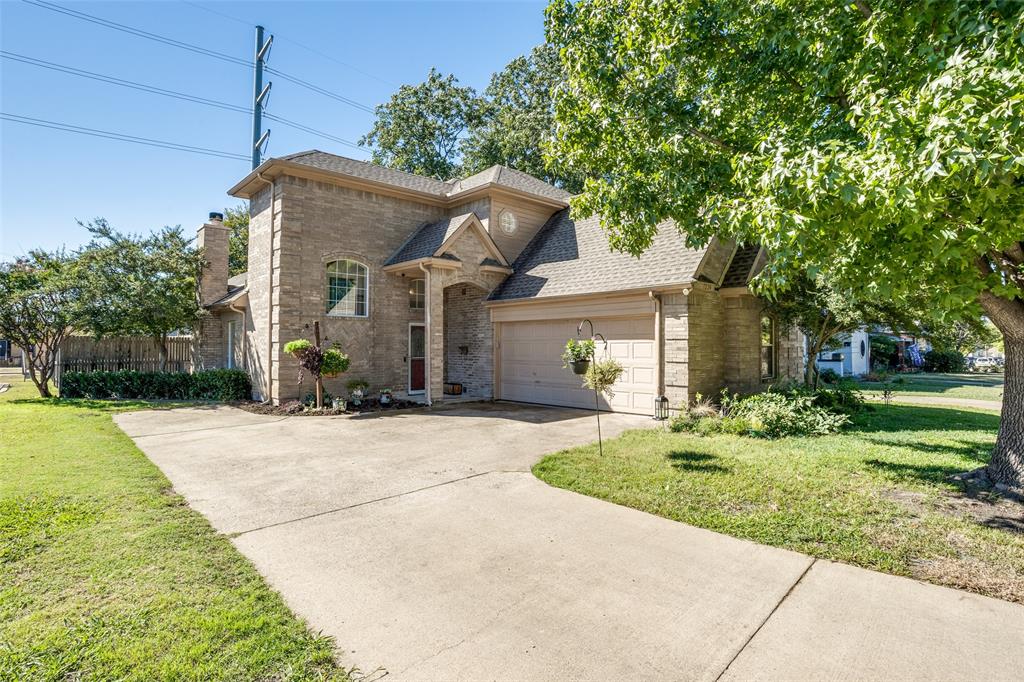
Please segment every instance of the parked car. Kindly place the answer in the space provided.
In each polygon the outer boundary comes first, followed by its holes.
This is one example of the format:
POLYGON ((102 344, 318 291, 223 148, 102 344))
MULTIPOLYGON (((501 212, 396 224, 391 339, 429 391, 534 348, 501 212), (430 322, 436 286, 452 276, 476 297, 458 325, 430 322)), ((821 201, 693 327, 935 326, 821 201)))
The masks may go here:
POLYGON ((973 371, 977 371, 984 372, 997 370, 1000 366, 997 358, 987 357, 968 358, 968 368, 973 371))

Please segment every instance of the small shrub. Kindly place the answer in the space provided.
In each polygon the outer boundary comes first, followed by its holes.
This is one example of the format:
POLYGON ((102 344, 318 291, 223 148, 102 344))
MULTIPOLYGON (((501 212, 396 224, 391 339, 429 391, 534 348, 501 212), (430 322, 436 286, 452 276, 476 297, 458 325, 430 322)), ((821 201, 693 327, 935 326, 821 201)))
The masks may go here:
POLYGON ((749 422, 752 435, 768 438, 778 438, 790 436, 824 435, 836 433, 849 423, 849 417, 845 414, 838 414, 816 404, 815 395, 805 395, 769 391, 750 396, 741 400, 731 408, 731 416, 741 418, 749 422))
POLYGON ((954 350, 936 350, 934 349, 924 354, 923 358, 924 362, 923 368, 925 372, 939 372, 943 373, 952 372, 963 372, 966 368, 966 360, 964 355, 954 350))
POLYGON ((346 388, 350 393, 358 391, 365 392, 369 387, 369 383, 363 379, 351 379, 346 384, 346 388))
POLYGON ((819 373, 819 377, 822 382, 828 384, 835 384, 840 380, 840 376, 834 369, 826 368, 819 373))
POLYGON ((192 373, 144 372, 127 370, 110 372, 67 372, 61 378, 61 397, 69 399, 82 398, 96 399, 199 400, 230 401, 250 399, 252 390, 250 379, 244 371, 236 369, 211 369, 192 373))

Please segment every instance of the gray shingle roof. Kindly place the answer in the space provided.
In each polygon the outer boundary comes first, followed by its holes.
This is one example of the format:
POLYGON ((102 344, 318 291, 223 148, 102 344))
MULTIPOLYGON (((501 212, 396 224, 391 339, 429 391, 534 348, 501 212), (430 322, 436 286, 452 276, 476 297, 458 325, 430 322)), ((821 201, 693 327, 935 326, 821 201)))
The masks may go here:
POLYGON ((310 150, 282 157, 285 160, 332 172, 421 192, 442 196, 446 195, 451 184, 432 178, 412 174, 371 163, 314 150, 310 150))
POLYGON ((760 251, 760 247, 756 245, 742 245, 736 251, 721 284, 721 288, 738 287, 744 287, 748 282, 750 273, 760 251))
POLYGON ((460 180, 444 181, 392 169, 376 164, 314 150, 283 156, 280 159, 327 171, 434 195, 440 198, 448 198, 491 183, 537 196, 567 202, 571 194, 526 173, 499 165, 492 166, 484 171, 460 180))
POLYGON ((418 228, 406 242, 386 261, 384 265, 389 265, 431 257, 452 234, 474 215, 472 212, 453 217, 447 217, 432 223, 425 224, 418 228))
POLYGON ((532 194, 567 202, 571 194, 529 174, 500 165, 495 165, 479 173, 457 181, 453 183, 448 193, 450 197, 490 183, 532 194))
POLYGON ((506 300, 621 291, 649 286, 690 282, 705 253, 705 249, 689 249, 671 221, 661 224, 650 249, 639 258, 609 249, 607 238, 596 217, 574 221, 566 209, 555 214, 541 229, 513 265, 514 272, 490 295, 490 300, 506 300))

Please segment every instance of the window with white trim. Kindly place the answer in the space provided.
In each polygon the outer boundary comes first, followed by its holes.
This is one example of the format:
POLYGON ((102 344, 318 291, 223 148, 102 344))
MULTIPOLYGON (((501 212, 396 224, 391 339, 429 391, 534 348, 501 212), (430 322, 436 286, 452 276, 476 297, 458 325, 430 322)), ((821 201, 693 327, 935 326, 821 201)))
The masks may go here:
POLYGON ((328 315, 346 317, 366 317, 368 313, 368 276, 366 266, 358 262, 350 260, 339 260, 328 263, 326 267, 326 311, 328 315))
POLYGON ((425 307, 425 279, 411 279, 409 291, 409 308, 415 310, 423 310, 425 307))
POLYGON ((760 322, 760 346, 761 376, 762 380, 770 380, 775 378, 776 366, 776 332, 774 320, 768 316, 762 316, 760 322))

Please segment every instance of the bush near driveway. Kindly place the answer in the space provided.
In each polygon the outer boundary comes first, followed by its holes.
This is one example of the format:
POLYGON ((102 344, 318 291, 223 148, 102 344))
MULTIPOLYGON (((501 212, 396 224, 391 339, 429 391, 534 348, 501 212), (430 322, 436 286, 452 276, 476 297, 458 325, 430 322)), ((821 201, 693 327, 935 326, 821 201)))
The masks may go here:
POLYGON ((820 437, 761 440, 725 434, 703 436, 659 430, 634 431, 604 443, 603 458, 595 445, 571 449, 547 456, 534 467, 534 474, 549 484, 711 530, 824 558, 1024 603, 1024 506, 975 491, 964 493, 950 475, 974 469, 988 461, 999 422, 999 415, 983 412, 912 406, 880 406, 852 417, 853 426, 844 433, 820 437))
POLYGON ((95 399, 192 400, 235 401, 250 400, 252 392, 250 379, 244 371, 236 369, 213 369, 188 373, 128 371, 96 372, 67 372, 61 378, 61 397, 70 399, 85 398, 95 399))
POLYGON ((146 408, 144 403, 101 404, 94 401, 28 399, 30 384, 16 383, 10 392, 0 395, 0 680, 345 680, 348 676, 334 664, 332 641, 310 633, 226 538, 216 533, 202 516, 190 509, 157 469, 111 421, 112 410, 146 408))

